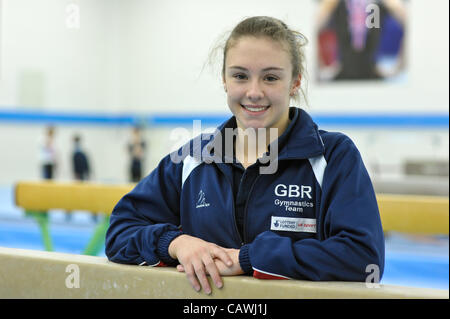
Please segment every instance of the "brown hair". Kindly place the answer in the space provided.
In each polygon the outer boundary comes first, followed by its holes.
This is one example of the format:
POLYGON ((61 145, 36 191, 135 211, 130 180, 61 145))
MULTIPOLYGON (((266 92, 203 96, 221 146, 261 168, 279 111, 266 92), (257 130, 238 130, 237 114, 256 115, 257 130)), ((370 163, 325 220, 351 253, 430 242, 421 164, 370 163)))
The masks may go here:
MULTIPOLYGON (((303 82, 306 71, 304 47, 308 42, 305 36, 299 32, 292 30, 282 21, 272 17, 264 16, 254 16, 243 20, 233 29, 227 39, 223 48, 222 75, 223 77, 225 73, 225 63, 228 50, 236 44, 239 39, 246 36, 261 37, 268 37, 282 44, 287 50, 291 58, 291 62, 293 67, 292 78, 294 79, 300 74, 303 82)), ((294 96, 294 100, 299 101, 298 91, 294 96)), ((302 94, 306 102, 306 96, 302 88, 301 90, 302 94)))

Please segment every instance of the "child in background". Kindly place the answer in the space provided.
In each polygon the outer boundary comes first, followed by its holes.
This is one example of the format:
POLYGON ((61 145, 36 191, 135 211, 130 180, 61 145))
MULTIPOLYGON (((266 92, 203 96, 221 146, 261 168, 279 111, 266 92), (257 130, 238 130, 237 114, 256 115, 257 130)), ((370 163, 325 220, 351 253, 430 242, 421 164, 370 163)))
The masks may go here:
POLYGON ((88 158, 81 146, 81 138, 79 135, 75 135, 73 138, 74 147, 72 157, 72 164, 74 179, 80 181, 85 181, 89 179, 90 171, 90 167, 88 158))
MULTIPOLYGON (((88 157, 81 145, 82 140, 80 135, 76 134, 73 138, 72 166, 73 177, 75 181, 83 182, 89 180, 91 171, 88 157)), ((98 215, 94 213, 91 214, 93 222, 98 222, 98 215)), ((66 221, 70 221, 71 217, 71 212, 67 210, 66 215, 66 221)))
POLYGON ((130 182, 137 183, 142 179, 143 163, 145 153, 146 145, 145 141, 142 139, 140 127, 134 127, 132 137, 130 142, 128 145, 128 151, 130 156, 129 177, 130 182))
POLYGON ((57 157, 54 138, 55 134, 55 128, 52 126, 48 126, 46 129, 44 139, 40 146, 40 157, 42 178, 47 180, 51 180, 55 177, 55 173, 57 168, 57 157))

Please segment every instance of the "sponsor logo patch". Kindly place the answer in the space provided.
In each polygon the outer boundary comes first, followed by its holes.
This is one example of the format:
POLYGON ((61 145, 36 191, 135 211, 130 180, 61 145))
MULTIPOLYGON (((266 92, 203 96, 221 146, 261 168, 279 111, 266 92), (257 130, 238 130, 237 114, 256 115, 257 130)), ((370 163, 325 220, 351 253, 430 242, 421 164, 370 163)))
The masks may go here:
POLYGON ((271 216, 271 230, 281 231, 302 232, 316 233, 316 219, 300 218, 283 217, 275 216, 271 216))

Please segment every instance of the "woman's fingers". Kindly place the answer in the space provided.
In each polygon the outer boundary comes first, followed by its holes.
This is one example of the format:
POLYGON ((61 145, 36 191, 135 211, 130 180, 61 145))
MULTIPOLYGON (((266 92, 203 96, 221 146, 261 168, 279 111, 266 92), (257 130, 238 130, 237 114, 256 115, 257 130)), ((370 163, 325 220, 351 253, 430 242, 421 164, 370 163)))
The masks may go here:
POLYGON ((197 279, 194 268, 191 264, 187 264, 189 265, 184 266, 184 270, 188 279, 188 280, 193 288, 198 292, 200 289, 200 285, 197 279))
POLYGON ((195 274, 203 290, 206 294, 210 294, 211 293, 211 289, 205 272, 205 267, 203 262, 202 261, 198 261, 193 264, 193 265, 195 272, 195 274))
POLYGON ((226 250, 220 247, 217 247, 213 252, 212 250, 211 256, 212 258, 216 258, 221 260, 226 266, 231 267, 233 264, 233 262, 226 250))
POLYGON ((176 271, 183 272, 184 272, 184 266, 180 264, 178 265, 177 265, 176 269, 178 270, 176 271))
MULTIPOLYGON (((205 262, 205 267, 207 268, 203 271, 205 275, 210 275, 216 287, 221 288, 223 287, 223 283, 222 281, 220 272, 215 261, 211 259, 211 261, 209 262, 205 262)), ((190 281, 192 286, 198 291, 197 287, 198 289, 198 280, 197 282, 191 278, 188 280, 190 281)), ((176 268, 178 272, 185 272, 185 268, 183 265, 179 264, 176 268)), ((197 279, 200 280, 200 278, 196 275, 197 279)), ((208 286, 209 288, 209 283, 208 286)))
POLYGON ((204 264, 206 268, 207 274, 209 274, 211 277, 216 287, 221 288, 223 285, 220 274, 215 262, 214 261, 211 257, 212 256, 206 256, 204 262, 204 264))

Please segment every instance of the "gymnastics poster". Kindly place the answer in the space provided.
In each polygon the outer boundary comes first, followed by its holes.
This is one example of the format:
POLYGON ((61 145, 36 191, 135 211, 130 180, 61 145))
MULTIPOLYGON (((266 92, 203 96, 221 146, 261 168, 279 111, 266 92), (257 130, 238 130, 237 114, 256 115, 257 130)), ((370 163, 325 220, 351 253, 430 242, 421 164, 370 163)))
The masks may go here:
POLYGON ((378 80, 403 82, 406 78, 405 47, 405 34, 407 21, 406 4, 404 0, 384 0, 380 1, 366 0, 318 0, 319 4, 317 19, 317 78, 318 82, 378 80))

